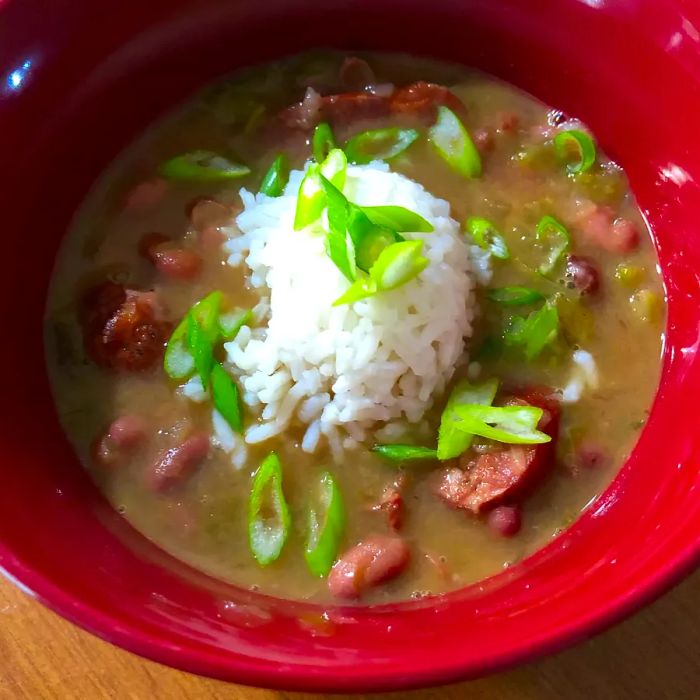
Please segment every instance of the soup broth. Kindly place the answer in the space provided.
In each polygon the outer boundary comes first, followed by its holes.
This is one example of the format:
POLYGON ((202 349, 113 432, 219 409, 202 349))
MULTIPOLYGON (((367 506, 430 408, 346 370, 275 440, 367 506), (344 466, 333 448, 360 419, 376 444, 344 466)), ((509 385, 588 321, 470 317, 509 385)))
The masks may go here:
MULTIPOLYGON (((663 295, 652 242, 622 170, 597 149, 592 166, 583 168, 588 142, 556 139, 564 131, 588 135, 586 127, 510 86, 461 67, 399 55, 371 55, 349 59, 339 54, 312 54, 242 72, 205 90, 145 134, 109 168, 86 200, 59 254, 49 299, 46 326, 47 356, 59 415, 78 456, 114 507, 147 537, 178 558, 225 581, 278 596, 324 602, 347 598, 376 603, 450 591, 491 575, 529 555, 571 524, 610 482, 636 442, 658 382, 664 314, 663 295), (494 251, 493 237, 479 238, 479 222, 487 221, 508 246, 507 260, 491 255, 481 280, 472 261, 470 307, 475 312, 465 350, 414 417, 395 416, 346 430, 339 418, 336 446, 323 433, 314 449, 307 450, 309 423, 297 411, 282 431, 259 442, 248 442, 235 431, 235 449, 225 450, 212 422, 212 395, 191 397, 183 387, 193 374, 175 380, 163 371, 162 349, 192 305, 218 289, 229 309, 258 309, 246 325, 265 330, 268 319, 246 263, 231 264, 231 241, 242 233, 240 188, 256 194, 271 163, 282 152, 297 171, 311 158, 314 127, 326 120, 341 147, 358 134, 379 129, 416 129, 417 139, 388 160, 382 178, 398 173, 447 203, 462 239, 481 255, 494 251), (525 489, 515 482, 499 495, 466 497, 461 479, 473 478, 487 456, 520 449, 528 465, 543 445, 525 446, 477 435, 464 457, 391 460, 371 450, 377 443, 435 447, 448 396, 461 380, 476 386, 492 378, 500 381, 495 404, 545 408, 538 427, 547 435, 546 418, 559 421, 539 475, 525 489), (271 451, 279 457, 282 489, 289 512, 288 533, 278 556, 264 566, 251 549, 251 492, 254 476, 271 451), (336 573, 319 576, 308 562, 309 512, 322 473, 331 475, 344 506, 344 526, 335 533, 330 555, 336 573), (92 339, 106 283, 132 313, 154 321, 137 355, 100 355, 107 325, 92 339), (478 152, 481 174, 466 177, 436 148, 436 105, 459 117, 478 152), (193 150, 232 156, 251 171, 234 179, 172 176, 162 164, 193 150), (410 109, 366 112, 363 97, 375 105, 420 81, 449 88, 449 98, 435 90, 413 90, 410 109), (555 309, 556 321, 539 350, 529 344, 522 326, 544 307, 555 309), (552 217, 571 237, 549 270, 543 271, 564 239, 544 217, 552 217), (189 440, 190 456, 166 455, 189 440), (417 117, 420 99, 429 102, 430 118, 417 117), (354 546, 373 541, 363 561, 354 546), (148 298, 124 296, 124 289, 154 294, 148 298), (396 541, 404 548, 384 566, 396 541), (126 417, 127 421, 115 434, 114 420, 126 417), (352 98, 319 103, 334 94, 352 98), (149 365, 145 346, 157 356, 149 365)), ((243 395, 243 431, 270 421, 263 404, 251 405, 246 374, 220 342, 214 353, 243 395)), ((349 166, 348 179, 368 176, 367 166, 349 166)), ((294 325, 303 326, 305 308, 295 309, 294 325)))

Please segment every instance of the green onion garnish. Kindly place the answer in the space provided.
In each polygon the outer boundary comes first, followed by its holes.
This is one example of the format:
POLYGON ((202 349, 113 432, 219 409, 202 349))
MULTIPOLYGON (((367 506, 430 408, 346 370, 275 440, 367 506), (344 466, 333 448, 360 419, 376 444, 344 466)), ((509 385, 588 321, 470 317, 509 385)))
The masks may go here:
POLYGON ((337 147, 330 125, 324 122, 317 125, 314 131, 312 142, 312 151, 314 159, 318 163, 322 163, 333 149, 337 147))
POLYGON ((526 317, 515 316, 510 319, 510 325, 504 335, 504 341, 506 345, 523 347, 527 360, 532 360, 540 354, 545 347, 556 339, 559 328, 559 318, 556 305, 548 301, 538 310, 534 311, 526 317))
POLYGON ((164 370, 169 377, 173 379, 183 379, 191 375, 194 370, 194 360, 187 344, 187 332, 189 320, 189 315, 186 315, 180 322, 173 332, 166 346, 164 357, 164 370))
POLYGON ((227 341, 233 340, 244 325, 249 325, 253 318, 253 312, 249 309, 239 309, 219 316, 219 328, 222 338, 227 341))
POLYGON ((195 369, 201 380, 203 387, 208 386, 210 376, 214 360, 213 349, 214 351, 213 342, 211 337, 192 313, 190 313, 188 319, 187 333, 188 345, 193 357, 195 369))
POLYGON ((348 230, 348 201, 340 191, 327 179, 323 175, 319 175, 320 182, 326 199, 328 216, 328 225, 329 229, 326 240, 326 250, 329 257, 348 280, 352 282, 357 278, 357 270, 355 256, 355 249, 353 241, 348 230))
POLYGON ((289 178, 289 163, 286 154, 279 154, 275 159, 264 177, 260 187, 260 192, 271 197, 277 197, 282 194, 289 178))
POLYGON ((325 199, 318 175, 319 175, 319 166, 316 164, 311 164, 308 168, 302 180, 298 194, 294 223, 294 230, 300 230, 312 224, 319 219, 324 208, 325 204, 325 199))
POLYGON ((508 287, 489 289, 486 294, 488 299, 505 306, 512 306, 525 305, 544 300, 545 297, 538 291, 531 288, 519 286, 508 287))
POLYGON ((341 193, 345 185, 348 161, 345 153, 340 148, 333 148, 324 161, 321 163, 319 172, 333 184, 341 193))
POLYGON ((263 461, 254 476, 248 506, 248 529, 249 545, 255 559, 262 567, 270 564, 279 557, 288 537, 291 521, 289 510, 282 488, 282 468, 278 457, 273 451, 263 461))
POLYGON ((391 290, 401 286, 417 276, 429 263, 428 259, 422 256, 423 241, 416 240, 395 243, 383 250, 370 270, 370 277, 375 283, 379 291, 391 290))
POLYGON ((455 428, 470 435, 477 435, 500 442, 512 444, 539 444, 551 441, 551 436, 537 430, 537 426, 543 414, 543 410, 539 407, 529 406, 516 406, 496 407, 470 404, 455 407, 454 411, 457 419, 454 423, 455 428))
POLYGON ((216 342, 218 334, 219 312, 222 296, 221 291, 214 291, 191 307, 173 332, 167 344, 164 357, 164 369, 167 375, 174 379, 182 379, 190 375, 195 368, 195 363, 193 347, 197 348, 200 364, 206 376, 208 376, 208 347, 216 342), (193 324, 199 327, 193 330, 193 324))
POLYGON ((242 411, 238 387, 232 378, 226 371, 222 365, 217 362, 213 366, 211 370, 211 388, 214 406, 229 424, 234 431, 241 433, 243 428, 242 419, 242 411))
POLYGON ((471 217, 467 219, 466 227, 476 244, 481 248, 488 251, 495 257, 501 259, 508 259, 510 255, 508 247, 504 239, 498 232, 493 224, 488 220, 481 217, 471 217))
POLYGON ((455 385, 449 397, 445 408, 442 413, 438 436, 437 456, 441 461, 457 457, 467 450, 471 444, 473 435, 460 430, 455 424, 458 420, 456 408, 463 405, 477 405, 490 406, 494 400, 498 387, 498 379, 491 379, 480 384, 472 385, 468 380, 462 380, 455 385))
POLYGON ((356 135, 345 144, 344 150, 350 162, 356 164, 365 164, 375 160, 390 160, 406 150, 419 136, 419 132, 414 129, 404 129, 396 127, 365 131, 356 135))
POLYGON ((379 292, 391 290, 401 286, 417 276, 429 263, 428 259, 422 256, 423 241, 416 240, 394 243, 383 249, 373 266, 369 269, 369 277, 356 280, 346 292, 333 302, 333 307, 354 302, 374 295, 379 292))
POLYGON ((434 449, 418 446, 402 444, 377 444, 371 450, 384 458, 396 462, 402 462, 420 460, 437 459, 437 451, 434 449))
POLYGON ((475 178, 480 176, 482 171, 481 160, 479 153, 467 130, 457 115, 451 110, 444 106, 439 106, 437 120, 429 131, 429 140, 439 155, 453 170, 467 178, 475 178))
POLYGON ((321 477, 318 487, 318 495, 317 504, 309 509, 307 540, 305 550, 305 559, 308 567, 312 574, 321 578, 327 576, 337 556, 341 540, 345 527, 345 510, 341 493, 337 484, 330 472, 325 472, 321 477))
POLYGON ((571 242, 571 238, 569 233, 565 226, 551 216, 543 216, 537 224, 536 233, 536 239, 546 245, 549 250, 546 261, 538 268, 541 275, 547 275, 552 271, 563 254, 568 248, 571 242))
POLYGON ((338 306, 352 303, 376 295, 379 291, 374 280, 368 277, 361 277, 356 280, 340 297, 333 302, 332 306, 338 306))
POLYGON ((316 222, 320 217, 326 204, 325 196, 319 176, 322 175, 334 185, 341 193, 345 184, 347 167, 347 158, 341 149, 333 149, 321 165, 313 164, 309 166, 300 186, 294 220, 294 230, 300 230, 316 222))
POLYGON ((400 206, 373 206, 371 207, 362 207, 362 210, 373 224, 384 227, 396 232, 422 232, 426 233, 433 232, 434 228, 432 224, 420 215, 400 206))
POLYGON ((250 174, 251 170, 247 166, 236 163, 217 153, 205 150, 196 150, 176 156, 160 165, 160 174, 167 179, 206 182, 214 182, 239 178, 250 174))
POLYGON ((565 162, 568 172, 572 174, 577 174, 582 173, 589 169, 595 163, 596 157, 596 150, 595 145, 591 137, 586 133, 582 131, 574 129, 558 132, 554 138, 554 144, 557 155, 562 162, 565 162), (572 153, 575 154, 575 161, 571 160, 572 153))
POLYGON ((397 241, 395 232, 382 226, 373 226, 369 231, 365 232, 360 239, 359 243, 356 248, 356 261, 357 267, 366 272, 370 270, 383 250, 397 241))

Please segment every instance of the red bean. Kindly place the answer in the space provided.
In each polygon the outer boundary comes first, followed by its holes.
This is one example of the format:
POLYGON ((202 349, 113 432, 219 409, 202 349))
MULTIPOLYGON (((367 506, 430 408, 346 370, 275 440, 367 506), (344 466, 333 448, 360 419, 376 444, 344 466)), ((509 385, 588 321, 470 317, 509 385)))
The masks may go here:
POLYGON ((185 208, 185 212, 188 217, 193 228, 198 231, 201 231, 208 227, 212 227, 216 228, 229 224, 233 215, 233 208, 225 205, 217 200, 207 197, 198 197, 191 201, 185 208))
POLYGON ((177 247, 172 244, 172 240, 164 234, 157 232, 152 232, 144 235, 139 242, 138 248, 139 254, 151 262, 159 272, 170 278, 180 280, 191 280, 199 274, 202 266, 202 258, 195 250, 177 247))
POLYGON ((515 535, 520 531, 522 523, 521 511, 518 506, 511 506, 503 505, 495 508, 488 513, 487 520, 488 526, 497 534, 503 537, 511 537, 515 535))
POLYGON ((200 466, 208 456, 209 448, 209 436, 205 433, 195 433, 178 445, 165 451, 158 456, 147 473, 146 477, 147 485, 153 490, 159 492, 167 491, 181 483, 193 474, 196 469, 200 466))
POLYGON ((171 239, 165 234, 158 232, 150 232, 142 236, 138 244, 138 251, 141 256, 153 263, 155 259, 154 254, 157 249, 164 244, 170 242, 171 239))
POLYGON ((498 114, 497 131, 500 133, 514 133, 518 128, 520 123, 519 116, 513 112, 503 112, 498 114))
POLYGON ((493 133, 488 128, 478 128, 473 131, 473 139, 478 151, 482 154, 492 151, 495 144, 493 133))
POLYGON ((599 285, 599 273, 594 263, 589 259, 583 256, 569 255, 566 262, 565 274, 572 286, 582 294, 593 294, 598 291, 599 285))
POLYGON ((141 182, 131 189, 124 198, 124 208, 131 210, 141 210, 153 207, 159 203, 165 195, 168 187, 167 182, 161 178, 155 178, 141 182))
POLYGON ((595 443, 591 442, 584 442, 562 460, 564 465, 568 468, 573 475, 576 476, 583 471, 596 470, 608 463, 609 457, 605 450, 595 443))
POLYGON ((101 437, 97 439, 93 446, 92 451, 94 460, 102 466, 113 467, 127 455, 139 448, 146 440, 148 427, 146 421, 141 417, 130 414, 126 414, 114 420, 101 437))
POLYGON ((633 251, 639 245, 639 233, 635 225, 630 221, 621 217, 615 221, 612 226, 612 240, 611 244, 614 248, 616 252, 624 253, 633 251))
POLYGON ((631 221, 621 218, 616 220, 614 211, 611 207, 597 205, 592 202, 582 208, 577 217, 582 232, 589 242, 609 252, 621 254, 633 251, 639 243, 639 234, 636 227, 631 221))
POLYGON ((397 536, 371 535, 344 553, 333 566, 328 578, 328 587, 333 596, 346 599, 356 599, 369 589, 397 577, 404 571, 410 560, 410 551, 403 539, 397 536))
POLYGON ((146 439, 148 427, 146 421, 139 416, 131 414, 126 414, 114 420, 108 428, 107 434, 118 448, 128 450, 133 449, 143 443, 146 439))
POLYGON ((191 280, 197 276, 201 270, 202 264, 202 257, 195 251, 190 249, 178 248, 159 248, 153 252, 154 264, 157 270, 167 277, 177 280, 191 280))
POLYGON ((220 249, 225 237, 220 229, 212 226, 208 226, 198 231, 198 244, 202 250, 210 252, 217 251, 220 249))

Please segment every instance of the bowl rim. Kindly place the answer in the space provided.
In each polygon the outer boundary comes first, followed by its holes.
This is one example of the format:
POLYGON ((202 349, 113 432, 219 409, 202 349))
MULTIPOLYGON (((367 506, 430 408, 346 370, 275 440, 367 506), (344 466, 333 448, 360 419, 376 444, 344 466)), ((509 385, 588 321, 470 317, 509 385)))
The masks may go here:
POLYGON ((183 655, 161 639, 151 635, 130 623, 72 596, 49 579, 26 565, 0 541, 0 574, 25 593, 69 621, 109 643, 155 662, 201 676, 256 687, 303 692, 379 692, 393 690, 408 690, 469 680, 501 671, 518 664, 535 661, 549 654, 564 650, 604 631, 658 598, 679 583, 700 565, 700 540, 686 546, 653 575, 639 582, 633 589, 609 599, 607 604, 537 639, 530 645, 513 650, 492 654, 488 662, 479 664, 463 659, 458 648, 446 663, 426 669, 403 670, 400 675, 366 673, 361 665, 339 685, 337 671, 319 664, 310 675, 307 666, 286 666, 272 674, 256 666, 245 656, 234 653, 227 656, 224 663, 210 655, 191 648, 183 655))
MULTIPOLYGON (((473 659, 471 653, 458 647, 440 663, 433 660, 430 666, 415 668, 397 665, 396 672, 382 667, 378 671, 359 664, 353 674, 340 678, 337 669, 319 663, 288 665, 272 668, 270 662, 263 665, 233 649, 224 654, 188 647, 180 652, 163 636, 151 632, 96 604, 84 601, 69 588, 55 583, 25 556, 16 553, 0 540, 0 572, 21 589, 70 621, 109 642, 154 661, 197 674, 240 683, 277 689, 307 691, 375 691, 405 689, 453 682, 495 672, 518 663, 535 660, 546 654, 561 650, 604 630, 658 597, 692 571, 700 562, 700 537, 687 537, 684 542, 660 546, 669 557, 641 576, 626 590, 618 590, 590 611, 582 611, 564 623, 533 636, 529 643, 520 643, 518 647, 492 651, 486 661, 473 659)), ((664 382, 663 370, 659 381, 664 382)), ((667 347, 663 357, 667 359, 667 347)))

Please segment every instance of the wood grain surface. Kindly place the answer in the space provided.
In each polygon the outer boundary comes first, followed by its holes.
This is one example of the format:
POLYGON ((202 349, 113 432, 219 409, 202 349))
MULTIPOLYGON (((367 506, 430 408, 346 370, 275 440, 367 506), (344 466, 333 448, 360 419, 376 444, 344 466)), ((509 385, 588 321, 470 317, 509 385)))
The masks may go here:
MULTIPOLYGON (((428 690, 359 697, 392 700, 453 700, 464 698, 471 700, 697 700, 700 696, 700 571, 665 597, 630 620, 579 647, 513 671, 477 681, 428 690)), ((121 700, 314 700, 318 695, 252 689, 200 678, 149 662, 109 645, 56 616, 3 580, 0 584, 0 699, 5 700, 98 700, 115 698, 121 700)))

